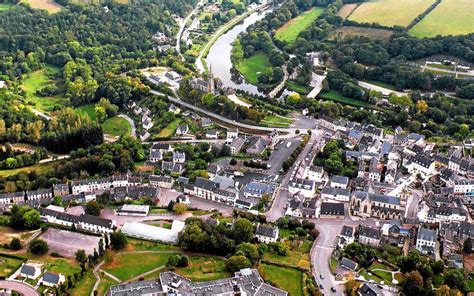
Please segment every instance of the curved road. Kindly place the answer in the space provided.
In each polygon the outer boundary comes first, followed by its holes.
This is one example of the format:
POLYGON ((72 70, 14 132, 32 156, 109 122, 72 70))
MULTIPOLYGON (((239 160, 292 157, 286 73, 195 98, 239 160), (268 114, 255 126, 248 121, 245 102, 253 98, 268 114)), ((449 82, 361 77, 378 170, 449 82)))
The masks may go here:
POLYGON ((134 138, 136 138, 136 128, 135 123, 128 115, 124 114, 119 114, 118 116, 125 119, 131 126, 131 136, 134 138))
POLYGON ((198 2, 198 3, 194 10, 184 19, 181 22, 178 33, 176 37, 176 45, 175 47, 177 52, 181 57, 182 60, 184 60, 184 56, 181 54, 181 50, 180 45, 182 35, 186 26, 186 24, 188 21, 198 10, 204 3, 204 1, 202 0, 198 2))
POLYGON ((4 280, 0 281, 0 288, 5 289, 12 290, 20 293, 26 296, 35 296, 40 294, 34 289, 34 288, 27 284, 21 282, 15 281, 4 280))
MULTIPOLYGON (((232 120, 227 118, 211 112, 204 109, 183 101, 180 99, 173 97, 167 95, 153 90, 149 91, 155 95, 165 96, 168 100, 172 102, 193 110, 203 114, 207 116, 229 124, 235 126, 247 129, 262 131, 267 132, 277 131, 281 132, 294 133, 299 129, 293 128, 263 127, 259 126, 251 125, 232 120)), ((301 133, 305 133, 306 131, 305 129, 301 129, 301 133)))

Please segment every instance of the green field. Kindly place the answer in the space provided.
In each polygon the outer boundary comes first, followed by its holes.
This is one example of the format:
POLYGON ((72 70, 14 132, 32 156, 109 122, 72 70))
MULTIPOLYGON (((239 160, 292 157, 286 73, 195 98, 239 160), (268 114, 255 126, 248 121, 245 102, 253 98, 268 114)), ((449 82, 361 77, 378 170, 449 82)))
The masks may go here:
POLYGON ((26 78, 22 80, 20 87, 25 91, 26 95, 27 102, 32 105, 37 109, 44 112, 52 112, 56 108, 62 108, 68 104, 68 100, 59 96, 45 97, 37 96, 36 91, 50 85, 54 84, 54 81, 50 79, 50 75, 55 75, 60 69, 52 67, 47 67, 44 69, 35 71, 29 74, 26 78))
POLYGON ((151 252, 149 253, 126 253, 116 254, 113 261, 104 265, 102 269, 105 271, 110 273, 123 281, 127 280, 149 271, 159 267, 165 265, 169 257, 174 254, 166 253, 155 253, 151 252))
POLYGON ((180 124, 181 120, 180 118, 177 118, 173 121, 166 127, 162 130, 160 132, 158 135, 158 137, 162 138, 171 137, 175 132, 178 125, 180 124))
POLYGON ((266 115, 262 121, 262 123, 263 123, 269 126, 284 127, 288 127, 293 121, 292 119, 276 115, 266 115))
POLYGON ((277 40, 284 41, 289 43, 293 43, 297 38, 299 34, 310 26, 313 22, 315 20, 324 12, 324 8, 320 7, 314 7, 307 11, 292 19, 286 23, 276 31, 275 36, 277 40))
POLYGON ((270 283, 281 289, 286 291, 292 296, 298 296, 303 295, 303 290, 302 281, 303 273, 296 269, 279 267, 274 265, 264 264, 260 264, 258 269, 261 275, 265 281, 270 283))
POLYGON ((51 162, 47 163, 44 163, 38 164, 31 166, 14 169, 8 170, 0 170, 0 178, 5 178, 9 176, 18 174, 19 173, 29 173, 33 171, 35 171, 38 173, 43 172, 51 168, 52 166, 55 162, 51 162))
POLYGON ((344 104, 359 107, 373 108, 373 106, 369 103, 365 101, 356 100, 351 98, 344 97, 343 95, 336 91, 332 91, 323 92, 319 94, 319 97, 326 100, 330 100, 344 104))
POLYGON ((289 265, 298 266, 298 267, 310 269, 310 261, 309 254, 300 252, 292 251, 291 250, 288 256, 281 256, 273 252, 268 252, 264 253, 263 258, 264 260, 268 260, 273 262, 282 263, 286 265, 289 265))
POLYGON ((93 271, 89 271, 85 273, 84 273, 83 277, 79 282, 75 283, 75 286, 70 292, 72 296, 75 296, 90 295, 96 280, 92 272, 93 271))
POLYGON ((127 120, 121 117, 115 116, 114 117, 107 119, 102 125, 103 132, 110 135, 115 136, 130 135, 131 133, 131 127, 127 120))
POLYGON ((371 1, 362 3, 360 6, 353 11, 348 20, 350 20, 362 23, 377 23, 382 25, 391 27, 394 26, 401 26, 406 27, 420 14, 427 10, 436 0, 373 0, 371 1))
POLYGON ((311 90, 311 88, 307 86, 298 84, 294 82, 290 81, 287 81, 286 84, 288 90, 300 93, 300 94, 307 95, 311 90))
POLYGON ((266 73, 271 73, 271 65, 268 57, 265 53, 259 52, 246 59, 243 59, 235 65, 236 69, 241 73, 248 82, 254 85, 261 85, 258 80, 259 75, 266 73))
POLYGON ((20 267, 23 262, 23 260, 1 256, 0 254, 0 277, 4 278, 9 276, 20 267))
POLYGON ((416 37, 433 37, 439 35, 445 36, 450 35, 460 35, 472 33, 474 32, 474 18, 473 14, 474 8, 474 0, 443 0, 439 5, 410 30, 410 34, 416 37))
POLYGON ((0 4, 0 12, 8 10, 12 8, 13 7, 15 6, 13 4, 1 3, 0 4))
POLYGON ((95 120, 97 117, 97 115, 95 111, 95 104, 87 104, 85 105, 84 105, 77 107, 74 109, 76 113, 83 115, 87 115, 90 119, 95 120))
POLYGON ((198 282, 216 280, 232 276, 225 268, 225 260, 223 259, 212 257, 206 257, 194 256, 189 258, 189 266, 185 268, 180 268, 176 269, 176 272, 188 278, 193 281, 198 282))
POLYGON ((108 290, 109 290, 110 286, 120 284, 110 278, 104 275, 101 275, 101 279, 99 285, 97 289, 97 295, 106 295, 108 290))

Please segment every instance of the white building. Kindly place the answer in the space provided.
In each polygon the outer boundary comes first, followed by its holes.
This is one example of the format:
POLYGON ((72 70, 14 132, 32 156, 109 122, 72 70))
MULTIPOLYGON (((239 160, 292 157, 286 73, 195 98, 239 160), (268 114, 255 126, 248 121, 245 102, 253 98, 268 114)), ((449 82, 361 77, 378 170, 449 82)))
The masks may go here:
POLYGON ((312 165, 305 168, 304 177, 310 180, 312 180, 316 182, 322 182, 323 180, 324 173, 324 169, 321 167, 314 165, 312 165))
POLYGON ((60 285, 65 282, 65 278, 64 275, 60 274, 50 273, 52 272, 46 272, 42 277, 38 283, 40 285, 42 285, 50 287, 56 287, 60 285))
POLYGON ((431 254, 434 252, 437 239, 437 234, 435 230, 424 228, 420 228, 418 231, 416 242, 416 249, 422 253, 423 254, 431 254))
POLYGON ((328 187, 324 187, 321 191, 321 198, 325 200, 329 199, 344 202, 349 202, 350 200, 350 190, 348 189, 336 188, 328 187))
POLYGON ((142 205, 124 204, 116 210, 117 215, 130 216, 146 216, 148 215, 150 206, 146 205, 142 205))
POLYGON ((459 180, 455 180, 454 185, 454 192, 455 194, 470 195, 474 195, 474 179, 463 179, 459 180))
POLYGON ((423 155, 415 155, 413 156, 409 156, 407 159, 407 164, 406 166, 410 174, 415 175, 419 174, 424 178, 431 175, 435 172, 435 161, 423 155))
POLYGON ((238 129, 229 129, 227 130, 226 139, 226 144, 228 144, 228 145, 232 143, 233 139, 236 139, 238 136, 238 129))
POLYGON ((330 187, 337 188, 347 189, 349 184, 349 178, 345 176, 333 175, 335 176, 331 176, 329 181, 330 187))
POLYGON ((269 243, 273 243, 277 241, 279 236, 279 231, 278 227, 274 227, 266 225, 260 224, 258 224, 257 227, 255 235, 257 239, 259 242, 268 244, 269 243))
POLYGON ((184 229, 185 225, 184 221, 174 220, 172 224, 171 229, 164 228, 141 223, 133 222, 128 222, 124 224, 121 230, 126 235, 137 238, 142 239, 154 241, 159 241, 169 243, 176 243, 178 239, 178 234, 184 229))
POLYGON ((316 186, 315 185, 315 181, 307 179, 293 178, 295 179, 290 180, 289 182, 288 189, 290 193, 294 195, 294 194, 299 193, 305 197, 308 198, 312 198, 315 193, 316 186))

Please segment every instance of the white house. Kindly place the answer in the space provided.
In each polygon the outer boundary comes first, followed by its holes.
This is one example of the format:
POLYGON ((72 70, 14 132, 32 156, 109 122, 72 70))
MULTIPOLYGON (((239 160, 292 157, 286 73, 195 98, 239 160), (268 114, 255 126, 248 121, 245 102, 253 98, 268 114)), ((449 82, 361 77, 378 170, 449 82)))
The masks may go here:
POLYGON ((323 187, 321 191, 321 198, 326 200, 329 199, 343 202, 347 202, 350 201, 350 190, 348 189, 337 188, 327 187, 323 187))
POLYGON ((354 242, 355 240, 355 230, 354 228, 350 226, 344 225, 339 235, 338 245, 340 248, 344 248, 345 246, 350 244, 354 242))
POLYGON ((470 195, 474 195, 474 179, 463 179, 459 180, 455 180, 454 185, 454 192, 455 194, 470 195))
POLYGON ((35 265, 27 264, 23 263, 20 270, 20 276, 24 278, 30 279, 34 279, 33 280, 39 277, 41 273, 41 268, 35 265))
POLYGON ((349 184, 349 178, 345 176, 334 175, 332 176, 331 176, 329 181, 330 187, 337 188, 347 189, 349 184))
POLYGON ((416 249, 422 253, 423 254, 431 254, 434 252, 437 239, 437 234, 435 230, 424 228, 420 228, 418 231, 416 242, 416 249))
POLYGON ((294 194, 299 193, 305 197, 308 198, 312 198, 315 193, 315 181, 307 179, 293 178, 293 179, 289 181, 289 185, 288 189, 290 193, 290 194, 294 194))
POLYGON ((226 144, 228 144, 228 145, 232 143, 233 139, 236 139, 238 136, 238 129, 229 129, 227 130, 226 139, 226 144))
POLYGON ((277 241, 279 236, 279 231, 278 227, 274 227, 266 225, 260 224, 258 224, 257 227, 255 235, 257 239, 259 242, 268 244, 269 243, 273 243, 277 241))
POLYGON ((414 175, 419 174, 424 178, 428 176, 433 174, 435 171, 435 161, 423 155, 416 154, 418 155, 410 156, 407 159, 408 162, 406 166, 408 170, 409 173, 414 175))
POLYGON ((155 187, 157 187, 171 189, 174 183, 174 179, 172 177, 168 176, 151 175, 149 178, 149 180, 150 186, 155 187))
POLYGON ((314 165, 312 165, 305 168, 304 177, 310 180, 312 180, 318 182, 322 182, 324 174, 324 169, 321 167, 314 165))
POLYGON ((361 226, 359 230, 359 243, 370 246, 379 246, 381 237, 381 232, 379 228, 374 228, 366 226, 361 226))
POLYGON ((50 287, 56 287, 60 285, 65 282, 65 278, 64 275, 60 274, 57 274, 49 272, 45 272, 43 276, 38 283, 38 284, 50 287))
POLYGON ((173 162, 176 163, 184 163, 186 160, 186 156, 184 152, 174 151, 173 154, 173 162))

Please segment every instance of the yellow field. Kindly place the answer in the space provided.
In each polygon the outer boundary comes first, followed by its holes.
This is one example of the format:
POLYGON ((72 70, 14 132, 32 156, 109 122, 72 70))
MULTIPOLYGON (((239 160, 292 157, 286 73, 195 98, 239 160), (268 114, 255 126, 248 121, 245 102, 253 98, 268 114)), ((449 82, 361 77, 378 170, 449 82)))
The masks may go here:
POLYGON ((416 37, 433 37, 439 35, 445 36, 450 35, 460 35, 472 33, 474 32, 474 0, 443 0, 440 4, 416 25, 409 32, 416 37))
POLYGON ((338 13, 338 17, 339 16, 343 18, 347 18, 357 6, 359 4, 344 4, 341 8, 338 13))
POLYGON ((417 16, 428 9, 436 0, 374 0, 372 1, 363 3, 353 12, 349 18, 350 20, 363 23, 377 23, 386 26, 408 26, 415 18, 417 16))
POLYGON ((55 0, 22 0, 23 3, 25 3, 29 4, 32 8, 36 9, 40 9, 48 11, 50 13, 54 13, 59 12, 62 8, 62 6, 54 1, 55 0))

